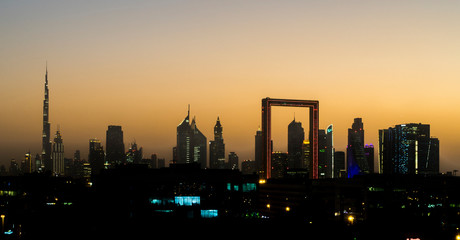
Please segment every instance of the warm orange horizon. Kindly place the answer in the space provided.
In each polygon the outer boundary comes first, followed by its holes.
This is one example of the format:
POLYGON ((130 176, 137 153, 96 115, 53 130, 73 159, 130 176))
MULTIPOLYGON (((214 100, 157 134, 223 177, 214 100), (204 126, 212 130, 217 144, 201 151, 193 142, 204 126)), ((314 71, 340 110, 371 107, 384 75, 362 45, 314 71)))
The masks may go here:
MULTIPOLYGON (((460 153, 459 147, 460 121, 460 71, 460 33, 458 29, 460 3, 423 1, 417 3, 353 1, 346 3, 338 0, 323 2, 234 1, 230 2, 200 1, 149 1, 127 2, 57 3, 43 0, 38 3, 0 2, 0 28, 2 35, 0 73, 0 101, 2 106, 0 152, 0 163, 8 166, 11 159, 21 160, 28 150, 33 154, 41 152, 42 112, 45 66, 48 61, 51 132, 53 136, 59 123, 64 141, 65 156, 70 158, 78 148, 86 160, 90 138, 99 138, 105 144, 105 134, 108 125, 122 125, 126 148, 135 140, 144 150, 145 158, 154 153, 168 161, 172 159, 172 148, 176 143, 176 127, 187 114, 187 105, 191 104, 191 115, 196 117, 198 127, 210 141, 213 137, 213 127, 218 115, 222 123, 226 152, 236 152, 241 160, 254 159, 254 135, 261 123, 261 99, 267 97, 276 98, 318 100, 320 105, 320 129, 334 124, 334 144, 337 151, 345 151, 348 130, 356 117, 363 118, 366 143, 378 144, 378 130, 405 123, 422 123, 431 125, 431 135, 440 139, 440 172, 460 169, 460 153)), ((287 126, 294 116, 307 128, 307 110, 275 107, 273 114, 273 139, 276 150, 286 151, 287 126)))

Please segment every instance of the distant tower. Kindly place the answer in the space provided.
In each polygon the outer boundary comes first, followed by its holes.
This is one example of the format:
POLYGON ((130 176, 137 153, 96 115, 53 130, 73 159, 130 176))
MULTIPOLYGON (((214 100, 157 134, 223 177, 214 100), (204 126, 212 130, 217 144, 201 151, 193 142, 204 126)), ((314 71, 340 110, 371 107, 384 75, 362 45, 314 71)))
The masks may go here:
POLYGON ((185 163, 191 163, 193 159, 192 158, 193 150, 191 146, 191 140, 192 130, 190 124, 190 107, 189 107, 187 116, 184 119, 177 127, 177 142, 176 149, 177 159, 176 163, 182 164, 185 163))
POLYGON ((239 159, 238 155, 234 152, 230 152, 228 156, 228 164, 230 169, 234 170, 238 170, 239 168, 239 159))
POLYGON ((90 139, 89 142, 89 151, 88 160, 91 167, 91 170, 92 174, 99 174, 100 172, 104 167, 105 159, 104 161, 105 156, 103 148, 99 139, 90 139))
POLYGON ((225 168, 225 145, 223 139, 223 133, 222 135, 223 129, 218 116, 216 123, 214 127, 214 140, 210 142, 210 168, 220 169, 225 168))
POLYGON ((207 168, 207 139, 198 128, 196 122, 195 116, 190 123, 190 104, 188 110, 188 114, 184 119, 177 127, 177 140, 176 153, 175 157, 176 159, 175 163, 196 163, 200 164, 201 168, 207 168))
POLYGON ((355 118, 351 128, 348 129, 348 134, 347 157, 347 167, 348 177, 351 178, 356 175, 367 173, 369 173, 369 167, 366 160, 364 150, 364 132, 363 123, 361 118, 355 118))
POLYGON ((262 166, 261 164, 262 158, 262 154, 263 148, 262 150, 263 145, 262 144, 263 138, 261 129, 259 127, 256 133, 255 138, 255 153, 254 160, 255 170, 256 170, 258 174, 260 170, 261 171, 262 166))
POLYGON ((294 117, 294 119, 288 126, 288 148, 289 168, 302 168, 302 146, 303 142, 305 139, 305 133, 303 128, 301 122, 296 122, 294 117))
POLYGON ((125 151, 123 139, 123 133, 122 128, 123 127, 119 126, 109 125, 106 134, 106 159, 108 163, 109 164, 113 167, 117 165, 125 164, 125 151))
POLYGON ((44 165, 46 171, 47 170, 51 170, 52 168, 51 155, 51 150, 52 144, 50 140, 50 133, 49 112, 49 98, 48 79, 48 75, 47 68, 46 66, 45 81, 45 89, 44 93, 43 110, 43 121, 42 142, 42 159, 41 157, 42 163, 39 165, 44 165))
POLYGON ((202 169, 203 167, 203 169, 207 167, 207 139, 204 135, 198 128, 196 124, 195 117, 194 117, 191 124, 192 139, 193 155, 193 162, 201 164, 200 165, 202 169))
POLYGON ((52 158, 52 171, 53 175, 58 176, 63 176, 64 174, 64 149, 63 140, 61 136, 60 130, 57 130, 53 145, 52 158))

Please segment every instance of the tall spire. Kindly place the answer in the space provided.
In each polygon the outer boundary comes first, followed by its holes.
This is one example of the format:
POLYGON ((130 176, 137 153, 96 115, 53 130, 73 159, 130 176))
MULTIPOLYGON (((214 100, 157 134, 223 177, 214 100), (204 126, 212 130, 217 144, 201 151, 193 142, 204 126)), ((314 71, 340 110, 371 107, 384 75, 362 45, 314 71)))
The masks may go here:
POLYGON ((49 99, 48 78, 47 64, 46 62, 45 75, 45 87, 44 91, 43 112, 43 121, 42 142, 42 160, 41 158, 42 163, 45 167, 45 169, 50 170, 52 169, 51 154, 50 128, 49 117, 49 99))
POLYGON ((188 115, 187 115, 189 119, 190 115, 190 104, 188 104, 188 115))

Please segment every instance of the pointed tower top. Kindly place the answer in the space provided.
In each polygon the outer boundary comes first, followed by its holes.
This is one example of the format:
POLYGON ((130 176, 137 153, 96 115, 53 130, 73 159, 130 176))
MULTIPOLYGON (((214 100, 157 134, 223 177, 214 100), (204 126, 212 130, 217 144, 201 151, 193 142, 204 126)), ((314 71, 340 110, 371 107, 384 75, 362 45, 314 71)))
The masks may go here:
POLYGON ((190 104, 188 104, 188 118, 190 115, 190 104))

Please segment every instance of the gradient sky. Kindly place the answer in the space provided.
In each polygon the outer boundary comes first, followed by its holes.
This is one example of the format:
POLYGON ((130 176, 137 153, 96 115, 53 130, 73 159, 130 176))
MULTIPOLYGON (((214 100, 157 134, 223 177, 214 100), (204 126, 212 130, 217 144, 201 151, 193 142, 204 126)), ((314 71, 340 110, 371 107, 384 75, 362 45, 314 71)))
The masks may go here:
MULTIPOLYGON (((320 127, 325 128, 330 124, 334 125, 334 143, 337 151, 344 151, 348 132, 355 117, 363 118, 366 143, 378 144, 378 130, 398 124, 419 122, 431 125, 431 135, 440 138, 441 172, 460 169, 460 93, 460 1, 402 1, 336 0, 314 1, 212 1, 140 1, 38 1, 2 0, 0 4, 0 163, 8 166, 11 158, 21 160, 26 152, 39 153, 41 149, 42 113, 45 66, 48 61, 50 97, 50 122, 53 136, 59 123, 64 141, 66 157, 72 157, 76 149, 81 149, 83 159, 87 157, 90 138, 100 138, 105 144, 105 131, 110 124, 123 126, 125 146, 134 141, 144 148, 145 157, 153 153, 170 161, 176 141, 176 127, 187 114, 187 105, 191 104, 191 115, 196 116, 198 128, 211 140, 217 115, 221 119, 227 152, 235 151, 241 160, 254 158, 254 136, 261 120, 261 99, 265 97, 320 100, 320 127)), ((308 116, 304 108, 274 108, 273 125, 275 150, 286 151, 287 126, 294 116, 306 127, 308 116)))

